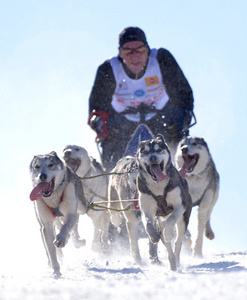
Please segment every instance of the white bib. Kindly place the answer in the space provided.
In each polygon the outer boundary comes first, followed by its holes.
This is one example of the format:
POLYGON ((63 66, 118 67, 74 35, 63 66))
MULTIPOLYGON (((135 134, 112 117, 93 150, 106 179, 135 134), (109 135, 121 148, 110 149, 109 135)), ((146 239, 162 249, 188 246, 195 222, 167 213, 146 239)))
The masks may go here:
MULTIPOLYGON (((149 56, 149 60, 147 68, 145 73, 141 78, 136 80, 128 77, 125 72, 121 63, 116 56, 112 58, 111 57, 110 61, 114 74, 116 82, 116 88, 113 95, 111 104, 116 112, 120 113, 131 107, 136 108, 142 103, 155 107, 155 109, 159 110, 163 109, 163 108, 168 101, 169 97, 163 84, 160 69, 156 58, 157 54, 157 49, 152 49, 149 56)), ((135 115, 131 114, 124 115, 128 120, 139 122, 140 120, 140 115, 139 113, 135 115)), ((146 120, 151 119, 156 113, 150 113, 146 115, 146 120)))

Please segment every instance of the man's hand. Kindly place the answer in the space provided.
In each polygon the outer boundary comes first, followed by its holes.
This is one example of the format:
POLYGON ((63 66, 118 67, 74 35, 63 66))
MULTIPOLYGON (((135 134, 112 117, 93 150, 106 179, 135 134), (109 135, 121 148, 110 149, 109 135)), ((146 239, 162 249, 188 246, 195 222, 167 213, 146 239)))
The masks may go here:
POLYGON ((90 127, 94 130, 95 130, 97 134, 101 134, 103 131, 103 119, 101 115, 95 115, 91 118, 90 123, 90 127))

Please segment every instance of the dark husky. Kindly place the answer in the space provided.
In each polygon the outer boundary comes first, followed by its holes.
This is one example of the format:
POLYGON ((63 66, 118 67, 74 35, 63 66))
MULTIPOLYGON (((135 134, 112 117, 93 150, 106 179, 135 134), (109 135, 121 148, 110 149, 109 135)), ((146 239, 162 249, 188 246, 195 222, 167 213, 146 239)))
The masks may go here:
POLYGON ((138 172, 137 181, 137 185, 139 193, 139 199, 144 225, 147 233, 152 243, 157 244, 161 239, 167 249, 170 266, 171 270, 176 270, 177 266, 180 262, 180 255, 182 243, 187 228, 192 207, 192 201, 188 190, 188 186, 186 182, 180 175, 171 160, 171 155, 168 147, 162 135, 158 135, 153 139, 140 142, 137 153, 138 172), (175 237, 176 227, 177 229, 177 236, 175 244, 175 254, 172 248, 172 241, 175 237))

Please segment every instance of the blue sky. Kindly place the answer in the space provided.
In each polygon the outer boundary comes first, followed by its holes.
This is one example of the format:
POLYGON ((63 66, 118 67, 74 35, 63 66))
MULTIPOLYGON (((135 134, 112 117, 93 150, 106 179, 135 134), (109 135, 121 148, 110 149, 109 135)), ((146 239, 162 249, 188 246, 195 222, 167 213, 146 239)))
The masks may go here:
POLYGON ((11 207, 11 213, 18 216, 20 211, 27 215, 33 213, 29 199, 30 183, 28 167, 33 155, 46 153, 54 150, 60 153, 66 144, 75 143, 85 147, 92 156, 99 158, 94 140, 95 136, 87 125, 88 109, 88 99, 97 68, 103 61, 117 53, 118 34, 125 26, 138 26, 145 30, 150 47, 166 47, 174 56, 183 70, 193 89, 195 101, 195 111, 198 122, 191 130, 191 134, 201 136, 207 141, 221 177, 220 197, 212 216, 212 223, 216 236, 215 241, 206 243, 212 248, 223 250, 246 250, 247 236, 246 216, 247 206, 247 194, 245 189, 246 147, 246 117, 247 41, 247 23, 246 18, 247 4, 245 0, 172 1, 160 0, 153 2, 127 0, 123 2, 115 1, 76 1, 52 0, 48 1, 2 0, 0 4, 0 94, 1 108, 0 112, 1 164, 1 201, 5 204, 7 213, 1 212, 7 218, 11 207))

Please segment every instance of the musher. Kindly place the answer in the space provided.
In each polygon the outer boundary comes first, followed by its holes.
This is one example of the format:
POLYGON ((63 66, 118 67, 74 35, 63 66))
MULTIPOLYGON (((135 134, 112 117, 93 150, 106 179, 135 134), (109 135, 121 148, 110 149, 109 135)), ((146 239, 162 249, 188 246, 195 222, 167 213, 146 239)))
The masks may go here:
POLYGON ((178 64, 170 52, 164 48, 154 49, 150 49, 144 31, 137 27, 127 27, 119 35, 119 51, 118 55, 106 61, 99 66, 89 100, 89 118, 88 122, 91 128, 96 131, 97 135, 96 140, 101 145, 102 149, 101 160, 105 170, 110 171, 124 154, 127 145, 138 125, 142 123, 146 124, 154 135, 159 133, 163 134, 169 146, 176 145, 181 138, 189 134, 189 129, 192 120, 193 112, 193 92, 188 82, 178 64))

